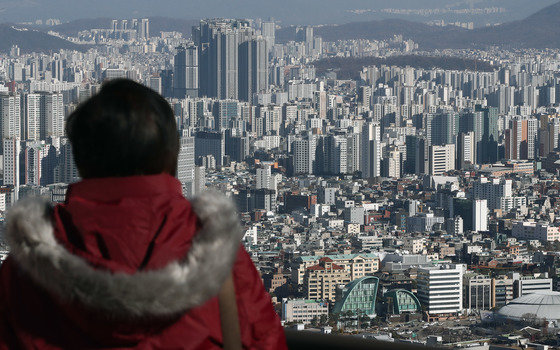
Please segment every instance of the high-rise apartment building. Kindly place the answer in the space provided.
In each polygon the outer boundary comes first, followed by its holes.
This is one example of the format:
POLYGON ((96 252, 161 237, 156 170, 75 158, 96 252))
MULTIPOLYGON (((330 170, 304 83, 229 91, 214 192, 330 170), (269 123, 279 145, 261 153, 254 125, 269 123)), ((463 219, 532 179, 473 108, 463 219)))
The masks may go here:
POLYGON ((18 197, 20 182, 20 160, 21 146, 19 138, 3 138, 3 185, 10 185, 14 186, 15 196, 15 200, 17 200, 19 196, 18 197))
POLYGON ((0 119, 2 130, 2 134, 3 138, 21 139, 22 135, 21 130, 20 94, 10 94, 4 93, 0 95, 0 119))
POLYGON ((65 125, 64 110, 63 93, 41 93, 40 106, 40 136, 43 141, 48 137, 63 137, 65 133, 64 129, 65 125))
POLYGON ((39 141, 41 137, 40 127, 41 125, 41 94, 34 93, 24 94, 23 99, 23 112, 24 116, 23 120, 25 124, 23 127, 24 132, 22 136, 24 140, 39 141))
POLYGON ((183 130, 180 139, 180 149, 178 158, 177 171, 177 177, 180 182, 184 184, 188 182, 192 182, 194 178, 195 158, 195 138, 191 136, 188 130, 183 130))
POLYGON ((438 145, 455 144, 459 128, 459 115, 455 113, 439 113, 433 117, 431 127, 431 145, 438 145))
POLYGON ((363 178, 371 178, 380 176, 381 158, 381 128, 378 122, 366 122, 363 127, 361 137, 361 163, 360 170, 361 168, 363 178))
POLYGON ((251 39, 240 43, 239 48, 239 86, 238 91, 240 100, 245 101, 253 102, 254 94, 268 90, 268 55, 266 41, 264 37, 260 36, 255 36, 251 39))
POLYGON ((58 158, 58 163, 55 169, 55 182, 67 183, 68 184, 75 182, 79 180, 79 176, 76 164, 75 164, 72 147, 68 139, 66 138, 62 138, 60 144, 60 154, 58 158))
POLYGON ((270 165, 264 165, 256 169, 256 189, 267 189, 276 190, 276 186, 275 179, 273 178, 270 165))
POLYGON ((248 21, 244 20, 220 20, 202 20, 198 27, 193 27, 193 39, 198 48, 200 73, 199 81, 200 95, 225 99, 238 99, 251 102, 254 93, 268 90, 268 53, 265 39, 257 34, 248 21))
POLYGON ((459 169, 463 169, 470 165, 476 164, 477 157, 476 154, 476 144, 475 133, 472 131, 468 132, 459 134, 457 144, 457 160, 456 165, 459 169))
POLYGON ((538 154, 538 119, 534 118, 516 117, 510 121, 509 128, 505 130, 505 159, 522 160, 534 159, 538 154))
POLYGON ((266 42, 267 47, 269 51, 274 47, 275 43, 275 35, 276 25, 274 21, 270 20, 271 21, 264 21, 261 26, 261 31, 264 38, 266 42))
POLYGON ((512 194, 513 196, 512 183, 512 179, 489 179, 484 176, 473 182, 471 193, 473 199, 484 199, 488 201, 488 208, 491 210, 498 209, 507 210, 511 209, 508 203, 513 202, 512 194))
POLYGON ((483 199, 484 200, 473 200, 473 209, 472 213, 473 223, 473 231, 479 232, 482 231, 488 231, 488 213, 489 213, 488 209, 487 200, 483 199))
POLYGON ((52 146, 44 143, 45 142, 30 141, 25 144, 25 148, 23 151, 23 156, 24 164, 23 168, 25 172, 23 178, 23 183, 40 186, 45 186, 54 183, 54 166, 57 158, 51 156, 56 154, 50 153, 52 146))
POLYGON ((142 18, 140 24, 139 23, 138 34, 138 39, 143 40, 148 40, 150 36, 149 27, 149 19, 147 18, 142 18))
POLYGON ((199 79, 198 54, 198 48, 194 45, 187 45, 177 47, 177 52, 174 57, 173 86, 173 93, 176 98, 194 97, 198 97, 199 79))
POLYGON ((293 161, 293 174, 313 174, 315 165, 315 139, 312 135, 309 138, 305 139, 294 140, 292 145, 293 161))
POLYGON ((477 136, 477 139, 476 149, 481 151, 477 153, 477 163, 482 164, 493 163, 498 160, 498 143, 499 139, 498 118, 498 109, 495 107, 483 107, 480 105, 475 106, 475 112, 482 112, 483 114, 482 138, 479 141, 477 136))

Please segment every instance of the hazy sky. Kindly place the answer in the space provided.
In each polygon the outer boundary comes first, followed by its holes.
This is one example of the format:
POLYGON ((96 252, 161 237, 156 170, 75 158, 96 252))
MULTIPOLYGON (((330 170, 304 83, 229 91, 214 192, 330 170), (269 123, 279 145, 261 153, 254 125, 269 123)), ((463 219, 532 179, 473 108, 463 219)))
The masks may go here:
POLYGON ((205 0, 201 1, 183 0, 0 0, 0 22, 10 22, 33 21, 37 19, 58 18, 64 21, 82 18, 109 17, 124 18, 136 16, 166 16, 193 19, 205 17, 232 17, 263 18, 272 17, 286 24, 308 23, 312 24, 329 23, 342 23, 392 17, 396 16, 377 12, 381 9, 391 8, 402 9, 441 9, 446 7, 452 10, 468 8, 486 8, 497 7, 507 10, 498 14, 474 15, 459 15, 448 12, 446 14, 429 16, 414 14, 400 15, 396 17, 414 20, 428 20, 444 16, 447 20, 504 21, 522 18, 559 0, 381 0, 231 0, 205 0))

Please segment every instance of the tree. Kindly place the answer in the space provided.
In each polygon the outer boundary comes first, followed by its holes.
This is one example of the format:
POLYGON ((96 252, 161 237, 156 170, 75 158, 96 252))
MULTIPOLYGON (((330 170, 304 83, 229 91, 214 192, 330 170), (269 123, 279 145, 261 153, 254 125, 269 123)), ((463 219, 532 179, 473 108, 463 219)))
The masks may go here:
POLYGON ((314 316, 311 322, 311 324, 313 327, 317 327, 319 324, 319 318, 316 316, 314 316))

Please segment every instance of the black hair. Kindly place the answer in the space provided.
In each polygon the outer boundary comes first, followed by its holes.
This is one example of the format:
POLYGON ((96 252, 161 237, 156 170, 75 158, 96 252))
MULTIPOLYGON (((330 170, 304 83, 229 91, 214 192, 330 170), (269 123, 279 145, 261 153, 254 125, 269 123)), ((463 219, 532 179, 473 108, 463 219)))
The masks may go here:
POLYGON ((99 92, 81 105, 67 118, 66 133, 72 145, 76 165, 82 178, 117 177, 166 173, 175 175, 179 150, 179 140, 174 113, 166 100, 156 92, 131 80, 125 79, 115 79, 104 84, 99 92))

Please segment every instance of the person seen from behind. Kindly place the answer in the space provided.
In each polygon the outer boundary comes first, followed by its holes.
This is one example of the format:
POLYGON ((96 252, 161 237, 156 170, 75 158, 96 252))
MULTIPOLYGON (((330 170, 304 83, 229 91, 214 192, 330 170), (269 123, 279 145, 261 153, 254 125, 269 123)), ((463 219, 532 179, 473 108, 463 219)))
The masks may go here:
POLYGON ((284 333, 269 296, 265 291, 258 272, 241 243, 242 229, 232 202, 217 193, 207 192, 190 201, 183 197, 181 183, 175 178, 180 147, 175 117, 167 101, 154 91, 130 80, 120 79, 105 83, 99 93, 81 105, 68 117, 66 131, 73 150, 75 163, 82 180, 69 186, 64 203, 55 206, 39 200, 21 200, 9 212, 6 219, 5 236, 10 246, 10 254, 0 269, 0 349, 242 349, 286 349, 284 333))

